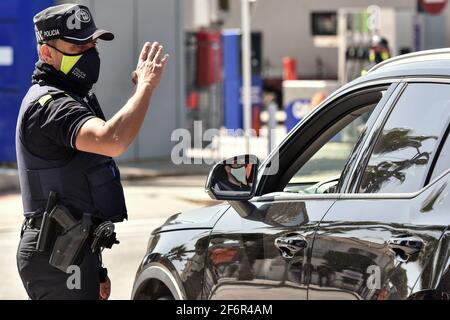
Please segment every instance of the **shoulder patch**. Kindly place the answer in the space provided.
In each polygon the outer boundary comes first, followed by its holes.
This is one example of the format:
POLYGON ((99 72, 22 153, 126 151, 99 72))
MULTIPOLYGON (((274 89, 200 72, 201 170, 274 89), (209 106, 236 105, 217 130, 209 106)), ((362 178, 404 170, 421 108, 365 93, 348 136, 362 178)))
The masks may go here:
POLYGON ((41 106, 44 107, 52 98, 53 97, 49 94, 42 96, 38 101, 41 106))

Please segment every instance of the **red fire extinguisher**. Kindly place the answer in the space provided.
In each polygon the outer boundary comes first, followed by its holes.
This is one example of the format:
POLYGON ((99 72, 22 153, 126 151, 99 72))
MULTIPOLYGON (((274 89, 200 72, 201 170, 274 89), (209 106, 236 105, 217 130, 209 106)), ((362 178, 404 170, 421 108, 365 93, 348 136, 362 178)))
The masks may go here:
POLYGON ((220 82, 221 74, 221 34, 219 31, 206 30, 197 32, 197 85, 203 87, 212 85, 220 82))
POLYGON ((296 60, 294 58, 290 57, 285 57, 283 60, 283 80, 297 80, 296 60))

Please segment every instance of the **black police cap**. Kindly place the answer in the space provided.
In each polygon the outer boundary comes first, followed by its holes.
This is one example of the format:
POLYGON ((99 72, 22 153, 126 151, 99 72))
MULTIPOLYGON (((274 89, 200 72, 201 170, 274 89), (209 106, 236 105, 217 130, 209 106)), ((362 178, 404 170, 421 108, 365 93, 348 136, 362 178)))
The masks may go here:
POLYGON ((84 44, 96 39, 100 39, 109 41, 114 39, 114 36, 111 32, 97 28, 94 22, 91 14, 89 10, 86 6, 75 4, 62 4, 64 5, 52 6, 40 12, 34 16, 33 20, 35 27, 36 36, 38 43, 43 43, 49 40, 56 39, 61 39, 68 42, 76 44, 84 44))

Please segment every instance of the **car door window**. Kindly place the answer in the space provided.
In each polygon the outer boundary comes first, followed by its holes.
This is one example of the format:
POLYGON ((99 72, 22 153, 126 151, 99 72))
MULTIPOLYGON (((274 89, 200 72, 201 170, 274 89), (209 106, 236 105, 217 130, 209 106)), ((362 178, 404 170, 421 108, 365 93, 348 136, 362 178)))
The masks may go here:
POLYGON ((375 105, 372 105, 369 110, 361 114, 354 115, 354 120, 337 133, 334 137, 323 145, 297 172, 290 180, 286 191, 290 191, 295 190, 301 193, 312 194, 331 193, 336 185, 351 153, 359 138, 366 127, 365 125, 371 114, 375 105))
MULTIPOLYGON (((384 105, 380 102, 386 94, 388 88, 381 88, 377 93, 371 92, 372 97, 366 103, 362 103, 355 109, 341 118, 336 118, 334 123, 329 126, 315 141, 316 145, 312 146, 303 152, 301 156, 308 154, 307 160, 301 164, 299 169, 294 169, 295 174, 293 174, 284 188, 283 192, 292 192, 304 194, 314 194, 335 193, 341 178, 344 169, 352 153, 356 146, 361 140, 362 134, 366 132, 368 122, 377 104, 384 105)), ((352 103, 348 101, 344 103, 352 103)), ((292 166, 296 166, 295 162, 292 166)))
POLYGON ((373 147, 370 158, 361 178, 358 193, 404 193, 417 191, 425 184, 427 173, 444 131, 448 124, 450 111, 450 86, 445 84, 415 83, 407 86, 388 118, 373 147))

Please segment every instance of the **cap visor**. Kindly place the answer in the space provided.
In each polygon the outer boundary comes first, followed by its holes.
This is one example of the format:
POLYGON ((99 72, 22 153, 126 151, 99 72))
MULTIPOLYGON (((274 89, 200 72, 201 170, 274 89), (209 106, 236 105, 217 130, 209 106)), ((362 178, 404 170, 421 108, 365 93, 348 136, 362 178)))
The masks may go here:
POLYGON ((114 39, 114 37, 113 33, 110 32, 102 29, 98 29, 96 30, 98 31, 94 32, 93 37, 94 40, 98 38, 99 39, 107 41, 110 41, 114 39))
POLYGON ((101 29, 94 28, 92 29, 81 30, 79 33, 68 36, 64 36, 61 38, 65 41, 76 44, 85 44, 97 39, 105 40, 106 41, 110 41, 114 39, 114 35, 111 32, 101 29))

